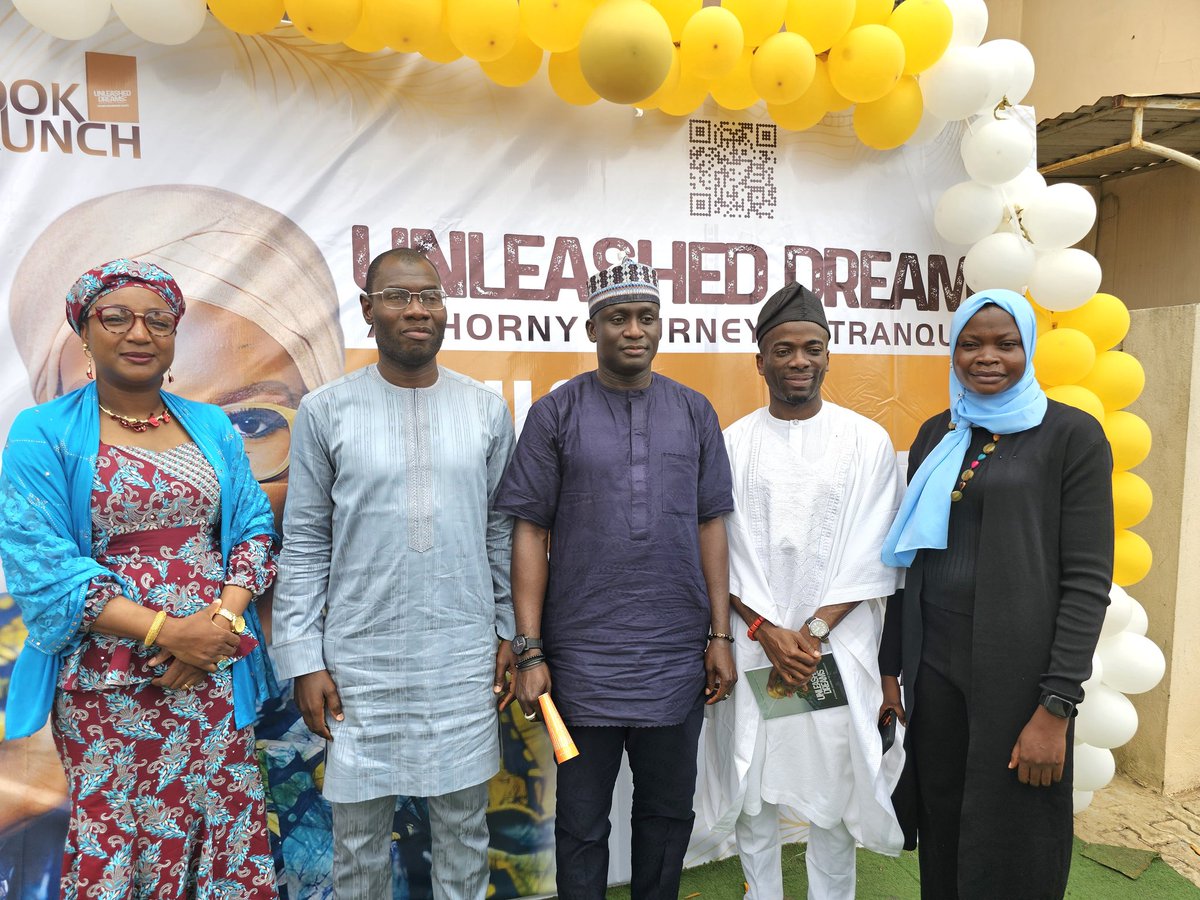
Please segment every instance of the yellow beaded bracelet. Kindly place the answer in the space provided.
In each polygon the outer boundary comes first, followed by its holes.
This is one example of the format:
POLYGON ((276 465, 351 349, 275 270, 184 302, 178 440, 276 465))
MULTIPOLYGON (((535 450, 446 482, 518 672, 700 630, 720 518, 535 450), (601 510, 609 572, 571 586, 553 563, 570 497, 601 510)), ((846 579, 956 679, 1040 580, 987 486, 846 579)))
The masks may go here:
POLYGON ((156 615, 143 641, 143 646, 149 648, 154 644, 167 618, 167 612, 161 609, 156 615))

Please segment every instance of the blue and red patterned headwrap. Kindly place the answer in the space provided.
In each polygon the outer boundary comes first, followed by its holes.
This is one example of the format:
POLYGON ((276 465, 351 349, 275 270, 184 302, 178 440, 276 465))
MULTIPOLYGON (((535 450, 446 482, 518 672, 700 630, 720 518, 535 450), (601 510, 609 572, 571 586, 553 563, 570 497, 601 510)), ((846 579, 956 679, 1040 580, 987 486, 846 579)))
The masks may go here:
POLYGON ((182 318, 185 310, 185 301, 179 286, 171 275, 152 263, 120 258, 88 271, 77 280, 66 297, 66 319, 76 333, 80 334, 84 323, 96 302, 109 293, 130 285, 147 289, 159 295, 177 317, 182 318))

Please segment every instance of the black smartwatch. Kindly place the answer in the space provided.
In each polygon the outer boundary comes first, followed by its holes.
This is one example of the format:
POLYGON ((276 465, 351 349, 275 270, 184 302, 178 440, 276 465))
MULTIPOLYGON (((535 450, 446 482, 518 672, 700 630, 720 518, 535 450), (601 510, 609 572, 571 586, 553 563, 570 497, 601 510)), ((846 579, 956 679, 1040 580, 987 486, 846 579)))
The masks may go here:
POLYGON ((1038 703, 1054 716, 1064 719, 1069 719, 1074 715, 1075 709, 1075 704, 1068 700, 1057 695, 1047 692, 1043 692, 1038 703))
POLYGON ((518 633, 510 643, 515 654, 519 656, 530 650, 543 648, 543 641, 539 638, 534 638, 518 633))

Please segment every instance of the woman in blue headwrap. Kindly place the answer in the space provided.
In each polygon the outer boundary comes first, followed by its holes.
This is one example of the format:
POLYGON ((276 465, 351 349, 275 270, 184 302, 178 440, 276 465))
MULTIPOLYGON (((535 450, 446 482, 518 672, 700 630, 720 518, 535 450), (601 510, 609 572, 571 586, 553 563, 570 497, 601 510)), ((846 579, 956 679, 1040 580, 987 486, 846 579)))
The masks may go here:
POLYGON ((0 563, 30 635, 15 664, 7 698, 6 739, 32 735, 49 720, 68 779, 72 811, 61 882, 63 897, 276 897, 260 776, 250 727, 273 684, 252 602, 273 580, 275 535, 269 502, 252 475, 241 441, 223 410, 161 391, 174 355, 176 329, 186 307, 175 279, 153 264, 118 258, 81 276, 67 297, 67 317, 89 359, 87 386, 21 413, 11 428, 0 471, 0 563))
POLYGON ((1066 888, 1072 845, 1072 716, 1090 672, 1111 585, 1113 544, 1110 450, 1101 426, 1088 414, 1048 399, 1036 381, 1030 355, 1036 339, 1035 315, 1025 298, 1011 291, 991 290, 972 295, 954 314, 951 331, 950 409, 924 423, 909 453, 909 489, 884 546, 884 561, 908 568, 905 590, 889 603, 880 657, 885 707, 907 722, 905 769, 893 798, 910 849, 919 842, 922 898, 983 900, 1061 898, 1066 888))

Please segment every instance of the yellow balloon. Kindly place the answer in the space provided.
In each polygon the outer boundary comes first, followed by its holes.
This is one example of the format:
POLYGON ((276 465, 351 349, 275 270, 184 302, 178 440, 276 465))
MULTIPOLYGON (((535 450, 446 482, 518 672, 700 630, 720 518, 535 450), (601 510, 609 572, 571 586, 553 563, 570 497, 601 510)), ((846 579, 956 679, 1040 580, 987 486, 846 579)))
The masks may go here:
POLYGON ((1121 471, 1113 474, 1112 483, 1115 527, 1119 529, 1132 528, 1144 520, 1151 510, 1153 499, 1151 488, 1143 478, 1131 472, 1121 471))
POLYGON ((1061 385, 1045 389, 1046 396, 1050 399, 1081 410, 1091 415, 1103 424, 1105 417, 1105 409, 1099 398, 1093 393, 1085 388, 1075 385, 1061 385))
POLYGON ((518 3, 514 0, 447 0, 445 10, 445 29, 451 40, 463 54, 480 62, 493 61, 507 54, 515 45, 521 23, 518 3))
POLYGON ((681 63, 684 72, 703 79, 715 79, 731 71, 740 59, 744 46, 742 27, 736 16, 728 10, 721 7, 704 7, 690 18, 684 28, 680 41, 681 63))
POLYGON ((1114 539, 1114 563, 1113 582, 1122 587, 1130 586, 1140 581, 1148 574, 1153 562, 1153 556, 1150 546, 1141 536, 1133 532, 1123 529, 1116 531, 1114 539))
POLYGON ((722 0, 722 6, 734 14, 742 25, 746 47, 757 47, 774 34, 778 33, 784 21, 788 0, 722 0))
POLYGON ((1078 329, 1088 335, 1100 352, 1112 349, 1126 337, 1130 326, 1130 314, 1124 303, 1115 296, 1105 293, 1098 293, 1080 307, 1064 312, 1055 314, 1056 320, 1064 326, 1078 329))
POLYGON ((819 123, 832 108, 832 104, 839 104, 844 101, 836 92, 829 80, 827 65, 825 61, 818 57, 815 65, 813 81, 807 90, 796 100, 787 104, 768 104, 768 112, 773 120, 783 128, 794 131, 806 130, 819 123))
POLYGON ((828 60, 830 79, 837 92, 855 103, 864 103, 879 99, 895 86, 904 70, 904 47, 896 33, 882 25, 868 24, 852 29, 830 49, 828 60))
POLYGON ((1096 360, 1094 345, 1085 334, 1074 329, 1059 327, 1040 335, 1037 339, 1033 356, 1034 371, 1039 382, 1045 386, 1052 386, 1078 383, 1090 372, 1096 360))
POLYGON ((578 50, 581 70, 588 83, 601 97, 615 103, 630 104, 641 101, 652 95, 662 84, 671 69, 673 45, 667 23, 656 9, 642 0, 606 0, 592 15, 585 26, 578 50))
POLYGON ((811 45, 801 35, 789 32, 780 32, 767 39, 753 55, 750 72, 750 76, 755 90, 768 104, 783 105, 789 104, 800 98, 812 85, 817 67, 817 62, 811 45))
POLYGON ((1112 451, 1114 470, 1119 471, 1131 469, 1141 464, 1148 457, 1152 444, 1152 436, 1150 428, 1144 420, 1135 414, 1124 410, 1115 410, 1106 414, 1104 422, 1104 429, 1112 451))
POLYGON ((643 109, 656 109, 661 102, 662 98, 671 94, 677 89, 680 78, 680 65, 678 48, 672 44, 671 51, 671 65, 667 75, 662 84, 650 97, 638 102, 637 106, 643 109))
POLYGON ((699 108, 704 102, 709 93, 709 82, 687 73, 681 69, 680 78, 674 90, 662 97, 658 105, 659 110, 668 115, 680 117, 689 115, 699 108))
POLYGON ((746 48, 738 63, 732 71, 712 83, 711 94, 714 100, 723 108, 729 110, 744 110, 754 105, 760 98, 751 80, 751 63, 755 54, 752 48, 746 48))
POLYGON ((429 60, 440 63, 449 63, 461 58, 463 54, 453 43, 444 28, 439 28, 430 38, 419 47, 419 52, 429 60))
POLYGON ((1138 360, 1129 354, 1119 351, 1108 351, 1097 355, 1094 365, 1086 377, 1079 381, 1079 385, 1093 391, 1102 402, 1106 410, 1122 409, 1135 401, 1145 387, 1145 372, 1138 360))
POLYGON ((522 33, 518 38, 515 46, 509 53, 497 60, 479 63, 480 67, 490 80, 505 87, 517 87, 531 80, 540 68, 543 57, 543 49, 522 33))
POLYGON ((799 34, 808 41, 815 53, 821 53, 829 49, 850 29, 855 10, 855 0, 789 0, 786 15, 787 31, 799 34))
POLYGON ((287 0, 287 13, 294 26, 303 34, 314 42, 325 44, 340 43, 355 32, 362 17, 362 0, 287 0))
POLYGON ((363 0, 365 22, 373 34, 391 49, 401 52, 415 52, 432 38, 442 24, 442 0, 363 0))
POLYGON ((657 9, 667 22, 670 27, 673 41, 678 42, 681 38, 683 30, 692 15, 699 11, 703 5, 703 0, 651 0, 652 5, 657 9))
POLYGON ((355 31, 343 41, 346 46, 358 52, 366 54, 375 53, 385 48, 385 42, 378 37, 370 26, 366 16, 364 15, 355 31))
POLYGON ((927 69, 939 60, 949 46, 953 28, 953 17, 944 0, 905 0, 889 17, 886 24, 900 37, 905 49, 905 74, 916 74, 927 69))
POLYGON ((856 105, 853 116, 853 127, 860 141, 867 146, 879 150, 889 150, 900 146, 913 135, 921 121, 923 110, 923 99, 919 85, 914 76, 904 75, 889 93, 878 100, 856 105))
POLYGON ((599 100, 599 94, 594 91, 584 77, 580 67, 579 50, 575 49, 561 53, 551 54, 548 66, 548 76, 552 89, 562 100, 573 105, 586 106, 599 100))
POLYGON ((854 28, 867 24, 885 24, 893 12, 894 0, 856 0, 854 15, 850 27, 854 28))
POLYGON ((535 44, 551 52, 564 52, 578 46, 585 26, 594 8, 594 0, 521 0, 520 7, 521 21, 526 34, 535 44))
POLYGON ((212 0, 207 5, 217 20, 227 28, 238 33, 249 35, 263 33, 271 30, 281 23, 285 7, 284 0, 212 0))

